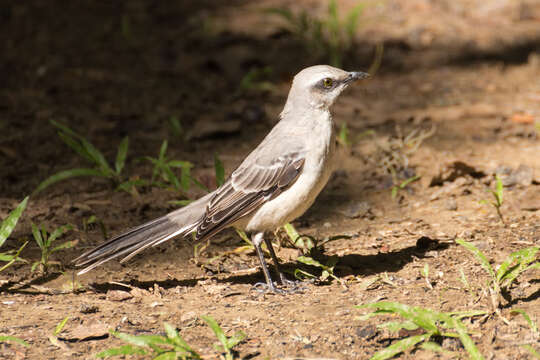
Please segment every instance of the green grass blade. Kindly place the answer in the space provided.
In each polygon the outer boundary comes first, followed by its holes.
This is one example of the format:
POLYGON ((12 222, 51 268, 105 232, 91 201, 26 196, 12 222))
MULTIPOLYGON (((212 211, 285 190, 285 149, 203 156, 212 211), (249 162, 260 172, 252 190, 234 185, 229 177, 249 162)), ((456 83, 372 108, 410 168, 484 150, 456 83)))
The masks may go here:
POLYGON ((441 314, 441 320, 445 322, 455 329, 458 334, 459 338, 467 352, 469 353, 470 359, 475 360, 483 360, 483 357, 474 343, 468 334, 468 330, 467 329, 460 320, 451 317, 445 314, 441 314))
POLYGON ((32 222, 31 226, 34 239, 40 248, 43 249, 45 244, 44 243, 44 239, 43 241, 42 235, 37 226, 33 223, 32 222))
POLYGON ((65 144, 77 153, 88 161, 94 164, 94 160, 91 156, 78 141, 74 139, 70 136, 62 132, 59 132, 58 135, 65 144))
POLYGON ((230 349, 231 349, 235 346, 241 342, 246 338, 246 334, 244 332, 240 331, 238 331, 232 336, 227 339, 227 348, 230 349))
POLYGON ((536 351, 532 345, 526 344, 521 346, 526 349, 535 359, 540 359, 540 353, 536 351))
POLYGON ((167 150, 168 144, 167 140, 164 140, 161 145, 158 159, 160 160, 164 160, 165 159, 165 155, 167 150))
POLYGON ((497 205, 500 206, 503 204, 503 184, 499 176, 500 175, 496 175, 496 189, 494 193, 497 205))
POLYGON ((374 360, 382 360, 389 359, 400 353, 412 348, 417 344, 430 338, 431 334, 429 333, 413 336, 398 341, 384 349, 378 352, 369 359, 374 360))
POLYGON ((0 226, 0 247, 2 246, 15 227, 23 211, 25 210, 29 197, 27 196, 22 202, 18 204, 18 206, 12 211, 10 213, 7 218, 3 220, 0 226))
POLYGON ((506 280, 506 286, 510 285, 520 273, 524 271, 530 263, 536 260, 536 254, 540 248, 536 247, 530 247, 523 249, 519 250, 511 254, 500 266, 497 272, 497 281, 501 282, 506 280), (515 263, 517 264, 514 266, 510 266, 515 263))
POLYGON ((419 328, 419 326, 413 322, 409 320, 402 322, 397 322, 391 321, 377 326, 380 328, 387 329, 392 332, 397 332, 402 329, 411 330, 415 330, 419 328))
POLYGON ((0 261, 8 261, 5 265, 0 268, 0 272, 1 272, 9 267, 14 263, 17 261, 23 262, 27 262, 27 261, 19 257, 20 254, 25 247, 28 243, 28 241, 26 241, 17 251, 14 255, 6 255, 6 253, 0 253, 0 261))
POLYGON ((530 327, 533 333, 537 334, 538 333, 538 329, 536 324, 524 310, 520 309, 513 309, 512 308, 511 313, 518 313, 522 315, 530 327))
POLYGON ((125 345, 120 347, 108 349, 100 352, 95 356, 98 358, 103 358, 122 355, 146 355, 147 353, 145 350, 139 347, 135 347, 131 345, 125 345))
POLYGON ((327 267, 316 260, 310 257, 303 256, 299 256, 296 260, 307 265, 315 266, 321 268, 326 269, 327 267))
POLYGON ((13 342, 19 344, 23 346, 28 347, 30 346, 27 342, 19 338, 12 336, 8 336, 0 335, 0 342, 13 342))
POLYGON ((61 250, 71 248, 75 246, 78 242, 78 240, 71 240, 73 241, 68 241, 57 246, 53 248, 52 247, 51 253, 61 250))
POLYGON ((120 175, 125 165, 125 163, 129 146, 129 138, 130 137, 126 136, 119 145, 116 158, 115 165, 116 175, 120 175))
POLYGON ((354 38, 358 22, 359 17, 362 12, 364 8, 364 5, 365 4, 361 3, 357 5, 347 14, 347 16, 345 20, 345 28, 348 40, 347 40, 350 44, 354 38))
POLYGON ((49 235, 49 242, 51 242, 51 243, 66 232, 72 230, 73 228, 74 227, 70 224, 66 224, 68 225, 64 225, 57 228, 49 235))
POLYGON ((292 243, 295 244, 298 239, 300 236, 299 234, 293 225, 289 223, 286 223, 283 227, 292 243))
POLYGON ((50 123, 57 128, 68 135, 73 138, 80 139, 82 138, 82 136, 75 132, 65 125, 62 124, 54 120, 50 120, 50 123))
POLYGON ((91 157, 94 163, 101 169, 105 176, 110 176, 113 172, 105 158, 103 154, 91 143, 87 139, 81 138, 82 145, 91 157))
POLYGON ((69 319, 69 316, 67 316, 57 325, 53 333, 54 336, 57 336, 63 329, 69 319))
POLYGON ((148 346, 158 344, 168 345, 169 343, 168 339, 158 335, 141 335, 137 336, 125 333, 116 332, 111 330, 112 335, 120 339, 133 345, 140 346, 148 346))
POLYGON ((486 270, 490 276, 493 282, 496 282, 497 278, 494 271, 485 255, 475 246, 473 244, 466 241, 462 239, 457 239, 456 242, 457 243, 461 245, 471 252, 480 263, 482 267, 486 270))
MULTIPOLYGON (((179 359, 178 354, 174 351, 168 351, 160 354, 153 358, 152 360, 174 360, 179 359)), ((186 357, 183 358, 186 359, 186 357)))
POLYGON ((102 172, 102 171, 94 169, 84 168, 76 168, 59 172, 42 181, 34 191, 33 194, 36 194, 43 190, 49 186, 60 181, 75 177, 88 176, 106 177, 107 175, 102 172))
POLYGON ((218 187, 219 187, 223 184, 225 180, 225 176, 224 167, 222 162, 219 158, 217 154, 215 154, 214 157, 214 163, 216 182, 218 187))
POLYGON ((201 316, 201 317, 208 325, 212 330, 220 342, 223 346, 225 351, 228 351, 229 349, 227 346, 227 338, 225 334, 219 325, 216 320, 215 320, 210 316, 201 316))

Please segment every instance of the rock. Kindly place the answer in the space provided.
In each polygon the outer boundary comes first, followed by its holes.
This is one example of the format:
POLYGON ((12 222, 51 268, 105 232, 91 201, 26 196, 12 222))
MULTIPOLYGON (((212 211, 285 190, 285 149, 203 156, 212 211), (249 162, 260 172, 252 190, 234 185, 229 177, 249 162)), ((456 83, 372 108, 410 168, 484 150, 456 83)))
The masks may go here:
POLYGON ((508 187, 516 186, 516 185, 524 187, 531 185, 533 181, 533 170, 531 167, 522 164, 518 168, 514 170, 508 167, 504 166, 500 166, 495 169, 495 174, 497 174, 501 179, 503 186, 508 187))
POLYGON ((81 341, 99 338, 106 337, 108 336, 110 326, 107 324, 99 321, 95 321, 88 324, 81 324, 69 331, 68 331, 61 337, 68 340, 74 340, 81 341))
POLYGON ((345 206, 338 210, 338 212, 349 218, 358 218, 367 216, 370 212, 371 206, 368 202, 364 201, 352 201, 344 205, 345 206))
POLYGON ((447 201, 446 200, 445 207, 446 209, 452 211, 456 211, 457 209, 457 203, 455 199, 452 198, 447 201))
POLYGON ((193 311, 189 311, 191 312, 187 312, 183 314, 182 313, 181 319, 180 317, 181 322, 191 322, 197 319, 197 314, 193 311))
POLYGON ((109 290, 106 296, 107 300, 112 301, 124 301, 133 298, 132 294, 128 292, 120 290, 109 290))
POLYGON ((458 178, 463 177, 467 175, 476 178, 481 178, 487 175, 484 172, 480 171, 473 167, 461 161, 456 161, 444 167, 439 173, 439 174, 433 177, 429 186, 431 187, 435 186, 439 186, 444 184, 444 182, 452 182, 458 178))
POLYGON ((99 311, 99 310, 98 306, 92 304, 82 303, 79 309, 80 313, 87 314, 95 313, 99 311))
POLYGON ((360 338, 364 340, 369 340, 375 337, 378 333, 376 326, 372 325, 368 325, 363 327, 358 327, 356 330, 356 335, 360 338))

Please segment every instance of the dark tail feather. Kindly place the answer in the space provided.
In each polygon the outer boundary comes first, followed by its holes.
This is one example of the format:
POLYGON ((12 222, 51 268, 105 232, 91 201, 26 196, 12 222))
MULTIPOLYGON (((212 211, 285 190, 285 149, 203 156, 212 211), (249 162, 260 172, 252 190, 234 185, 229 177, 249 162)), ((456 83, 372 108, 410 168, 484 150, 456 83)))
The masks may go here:
POLYGON ((83 274, 108 261, 127 254, 120 262, 125 262, 146 248, 165 241, 173 237, 190 233, 192 225, 180 228, 178 224, 169 220, 167 215, 144 224, 128 231, 83 254, 74 261, 76 266, 82 266, 92 263, 77 273, 83 274))
POLYGON ((157 245, 174 237, 186 235, 192 232, 197 225, 199 219, 204 212, 206 204, 213 194, 209 194, 187 206, 161 217, 129 230, 128 231, 113 238, 101 245, 84 253, 73 261, 77 267, 87 265, 84 269, 80 270, 78 274, 83 274, 108 261, 118 257, 125 256, 120 262, 125 262, 146 248, 157 245))

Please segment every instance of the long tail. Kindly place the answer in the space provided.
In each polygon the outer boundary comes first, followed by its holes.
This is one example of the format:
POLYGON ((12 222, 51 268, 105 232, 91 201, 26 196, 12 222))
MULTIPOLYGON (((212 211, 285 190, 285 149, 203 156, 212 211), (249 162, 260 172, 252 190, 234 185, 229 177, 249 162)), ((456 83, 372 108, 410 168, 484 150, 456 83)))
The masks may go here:
POLYGON ((189 234, 198 226, 198 221, 204 213, 207 204, 214 193, 211 193, 184 207, 174 211, 164 216, 148 222, 132 229, 113 238, 101 245, 84 253, 73 261, 77 267, 87 265, 84 269, 80 270, 78 274, 83 274, 108 261, 118 257, 125 256, 120 262, 125 262, 143 250, 151 246, 155 246, 175 237, 189 234))

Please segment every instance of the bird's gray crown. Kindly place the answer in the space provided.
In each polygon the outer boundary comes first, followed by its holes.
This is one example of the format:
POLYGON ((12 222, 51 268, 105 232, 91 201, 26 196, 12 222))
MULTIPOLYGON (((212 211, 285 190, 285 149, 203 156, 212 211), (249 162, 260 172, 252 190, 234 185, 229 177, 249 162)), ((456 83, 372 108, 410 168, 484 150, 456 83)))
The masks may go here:
POLYGON ((335 101, 338 96, 351 82, 367 77, 367 74, 360 72, 349 72, 327 65, 316 65, 304 69, 295 76, 290 90, 286 105, 284 110, 287 111, 292 109, 303 110, 308 108, 317 109, 328 110, 335 101))

